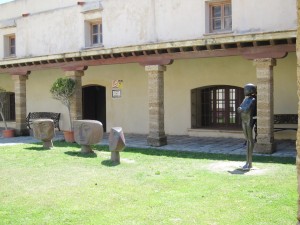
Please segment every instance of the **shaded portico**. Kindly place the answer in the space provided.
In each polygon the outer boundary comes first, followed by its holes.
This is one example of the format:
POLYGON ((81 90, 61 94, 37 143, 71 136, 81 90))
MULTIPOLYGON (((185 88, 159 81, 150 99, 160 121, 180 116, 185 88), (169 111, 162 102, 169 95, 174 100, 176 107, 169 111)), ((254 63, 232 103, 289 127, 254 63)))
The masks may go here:
MULTIPOLYGON (((167 143, 164 137, 165 133, 163 124, 164 120, 164 98, 163 83, 165 71, 172 60, 183 59, 236 56, 243 56, 247 59, 253 60, 257 69, 257 79, 259 87, 259 91, 258 95, 263 97, 262 100, 271 103, 267 106, 263 101, 259 108, 263 111, 269 110, 270 117, 267 113, 258 117, 259 124, 258 131, 258 143, 268 147, 267 152, 263 146, 264 152, 268 153, 273 151, 273 134, 272 123, 266 123, 265 121, 271 121, 273 89, 272 88, 271 78, 267 81, 263 76, 266 72, 272 78, 272 66, 259 63, 265 59, 273 60, 282 58, 289 52, 295 52, 295 31, 287 31, 289 32, 269 33, 254 35, 248 35, 217 37, 213 37, 197 40, 155 44, 120 48, 93 50, 88 50, 80 52, 55 55, 31 58, 10 60, 0 63, 0 73, 13 73, 10 71, 23 69, 25 71, 44 70, 52 68, 60 68, 65 75, 70 75, 77 79, 85 74, 83 68, 95 66, 117 64, 138 63, 146 69, 145 74, 149 77, 148 89, 157 94, 156 96, 149 91, 149 140, 157 145, 163 145, 167 143), (271 97, 265 97, 266 93, 270 93, 271 97), (265 91, 265 84, 270 86, 265 91), (153 101, 158 108, 153 108, 153 101), (261 81, 265 81, 264 85, 261 81)), ((72 117, 80 119, 82 116, 81 96, 76 99, 77 105, 72 110, 72 117)), ((81 84, 79 81, 78 92, 80 96, 81 84)))

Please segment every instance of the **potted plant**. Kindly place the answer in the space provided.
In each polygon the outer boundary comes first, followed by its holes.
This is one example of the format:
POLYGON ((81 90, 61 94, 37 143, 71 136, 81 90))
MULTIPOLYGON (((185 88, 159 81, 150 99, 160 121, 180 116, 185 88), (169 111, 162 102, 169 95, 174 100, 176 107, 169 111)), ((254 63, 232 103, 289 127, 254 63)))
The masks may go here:
POLYGON ((0 113, 2 120, 4 124, 5 129, 2 132, 2 136, 6 138, 13 137, 14 137, 14 130, 12 129, 8 129, 5 117, 4 116, 3 110, 8 96, 8 92, 4 89, 0 87, 0 113))
POLYGON ((51 93, 53 98, 58 100, 60 101, 67 107, 69 116, 70 130, 64 131, 65 140, 68 142, 74 142, 74 135, 72 122, 71 117, 71 113, 70 108, 72 99, 71 98, 75 91, 75 87, 76 83, 75 80, 65 77, 63 78, 58 78, 53 84, 50 90, 51 93))

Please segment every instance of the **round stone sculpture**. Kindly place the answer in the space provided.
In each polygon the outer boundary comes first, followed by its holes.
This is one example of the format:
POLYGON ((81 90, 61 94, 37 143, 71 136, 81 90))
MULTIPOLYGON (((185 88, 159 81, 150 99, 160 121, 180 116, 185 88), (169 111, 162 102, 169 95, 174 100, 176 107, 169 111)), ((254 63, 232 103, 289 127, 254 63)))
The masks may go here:
POLYGON ((115 163, 120 163, 120 154, 119 152, 123 151, 125 147, 125 139, 123 131, 121 127, 113 127, 110 132, 109 139, 109 148, 111 152, 111 161, 115 163))
POLYGON ((103 128, 102 123, 96 120, 74 120, 73 122, 74 130, 74 134, 75 142, 81 145, 81 153, 93 153, 92 148, 91 150, 91 145, 99 143, 102 140, 103 136, 103 128))
POLYGON ((53 120, 49 119, 38 119, 33 121, 33 126, 32 124, 33 130, 33 134, 36 139, 43 141, 43 147, 47 149, 49 149, 53 147, 53 143, 52 140, 55 135, 54 128, 54 124, 53 120))

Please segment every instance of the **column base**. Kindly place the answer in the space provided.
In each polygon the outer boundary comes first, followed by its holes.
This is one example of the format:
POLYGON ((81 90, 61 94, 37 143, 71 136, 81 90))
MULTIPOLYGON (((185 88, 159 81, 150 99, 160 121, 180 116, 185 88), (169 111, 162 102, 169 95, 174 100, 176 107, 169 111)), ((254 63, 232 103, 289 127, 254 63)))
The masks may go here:
POLYGON ((158 147, 162 146, 167 145, 167 137, 165 136, 158 137, 154 137, 148 136, 147 139, 147 143, 149 146, 158 147))
POLYGON ((268 154, 273 154, 271 153, 275 152, 275 148, 276 149, 275 143, 255 143, 254 150, 255 153, 268 154))

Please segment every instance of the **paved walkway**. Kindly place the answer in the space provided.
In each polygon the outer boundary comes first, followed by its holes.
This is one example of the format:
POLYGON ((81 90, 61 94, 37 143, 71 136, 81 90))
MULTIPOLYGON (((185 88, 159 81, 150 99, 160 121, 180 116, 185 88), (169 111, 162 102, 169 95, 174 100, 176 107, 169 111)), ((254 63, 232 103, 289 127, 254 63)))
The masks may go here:
MULTIPOLYGON (((245 155, 244 139, 228 138, 217 138, 207 137, 209 138, 192 137, 183 135, 181 136, 177 136, 170 135, 168 138, 168 145, 160 147, 154 149, 175 150, 197 152, 211 153, 232 154, 241 155, 245 155)), ((296 152, 295 141, 283 140, 285 141, 276 141, 276 152, 275 152, 269 156, 284 157, 296 157, 296 152)), ((147 146, 147 135, 135 134, 125 134, 126 146, 130 147, 145 148, 155 148, 147 146)), ((30 136, 24 137, 4 138, 0 137, 0 146, 7 145, 12 145, 22 143, 35 143, 39 141, 30 136)), ((108 134, 106 133, 100 145, 108 145, 108 134)), ((56 132, 55 140, 63 140, 63 134, 60 132, 56 132)), ((253 155, 259 155, 258 153, 253 155)))

